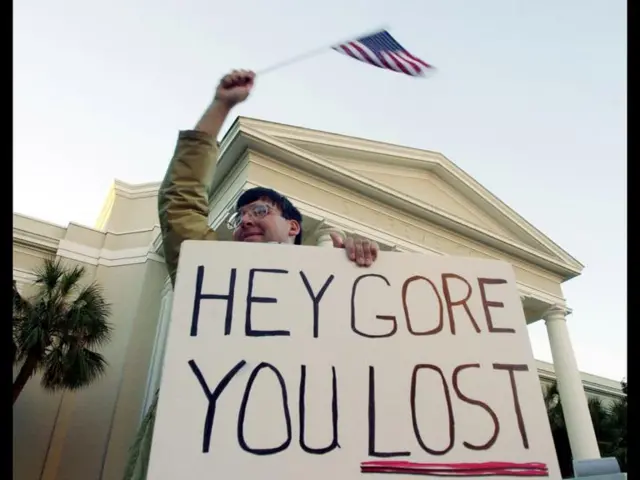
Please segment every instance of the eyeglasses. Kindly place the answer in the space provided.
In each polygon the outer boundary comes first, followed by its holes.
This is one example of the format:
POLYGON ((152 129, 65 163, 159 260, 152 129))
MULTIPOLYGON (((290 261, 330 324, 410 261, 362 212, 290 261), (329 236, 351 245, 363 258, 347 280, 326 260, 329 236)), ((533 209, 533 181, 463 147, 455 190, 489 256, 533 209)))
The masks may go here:
POLYGON ((249 214, 253 218, 257 220, 261 219, 265 217, 275 209, 270 204, 256 203, 244 207, 230 215, 226 222, 229 229, 232 230, 236 230, 242 222, 244 215, 249 214))

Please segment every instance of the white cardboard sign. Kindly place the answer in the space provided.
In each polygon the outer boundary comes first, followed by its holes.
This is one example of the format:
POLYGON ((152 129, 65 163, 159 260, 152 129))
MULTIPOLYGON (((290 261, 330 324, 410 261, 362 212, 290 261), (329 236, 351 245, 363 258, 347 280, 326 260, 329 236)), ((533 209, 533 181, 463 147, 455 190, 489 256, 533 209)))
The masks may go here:
POLYGON ((250 480, 335 480, 401 478, 445 476, 506 478, 539 477, 561 478, 513 270, 507 263, 479 259, 382 252, 374 266, 361 269, 347 260, 343 250, 299 246, 189 241, 182 245, 148 474, 148 480, 203 479, 250 480))

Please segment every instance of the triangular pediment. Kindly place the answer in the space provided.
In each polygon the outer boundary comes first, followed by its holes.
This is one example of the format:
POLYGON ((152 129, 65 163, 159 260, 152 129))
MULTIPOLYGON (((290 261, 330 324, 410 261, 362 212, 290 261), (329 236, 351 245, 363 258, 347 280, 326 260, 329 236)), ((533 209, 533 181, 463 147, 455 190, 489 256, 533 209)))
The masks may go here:
POLYGON ((444 156, 439 153, 415 149, 258 120, 241 117, 234 125, 235 132, 244 132, 250 136, 259 134, 263 141, 271 139, 273 144, 314 161, 317 169, 320 164, 326 169, 334 169, 360 181, 363 186, 371 186, 416 205, 421 205, 440 216, 450 225, 458 224, 467 231, 475 230, 478 234, 505 242, 511 246, 538 253, 547 258, 565 265, 577 274, 583 267, 580 263, 444 156))
POLYGON ((492 217, 440 176, 434 170, 403 167, 351 161, 344 157, 323 155, 312 145, 295 142, 289 143, 308 150, 337 165, 350 170, 387 187, 392 191, 401 192, 417 200, 493 233, 509 238, 515 241, 523 241, 534 248, 539 247, 536 242, 529 238, 518 236, 518 231, 507 226, 492 217))

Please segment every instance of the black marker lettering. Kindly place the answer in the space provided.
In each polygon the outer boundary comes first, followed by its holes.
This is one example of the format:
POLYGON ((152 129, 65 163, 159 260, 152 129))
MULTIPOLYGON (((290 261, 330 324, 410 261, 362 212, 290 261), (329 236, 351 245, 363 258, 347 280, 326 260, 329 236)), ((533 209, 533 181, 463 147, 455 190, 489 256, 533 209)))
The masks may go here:
POLYGON ((206 453, 209 451, 213 424, 216 408, 217 399, 239 370, 243 368, 246 363, 243 359, 235 365, 222 379, 218 384, 213 392, 211 392, 202 374, 194 360, 190 360, 188 363, 204 392, 209 402, 205 419, 203 438, 203 443, 202 452, 206 453))
POLYGON ((323 296, 327 289, 334 279, 334 275, 330 275, 321 288, 316 297, 311 286, 304 272, 301 271, 299 272, 307 291, 313 303, 313 334, 314 338, 318 338, 319 332, 319 304, 323 296))
POLYGON ((364 337, 371 338, 384 338, 393 336, 397 330, 397 324, 396 317, 392 315, 376 315, 376 319, 383 320, 387 320, 392 322, 393 326, 390 332, 385 334, 371 335, 363 332, 358 329, 356 325, 355 300, 357 287, 360 281, 368 277, 377 278, 382 279, 389 287, 390 284, 387 278, 381 275, 375 274, 367 274, 357 277, 353 284, 351 296, 351 327, 353 332, 364 337))
POLYGON ((338 408, 337 385, 336 369, 332 365, 332 386, 333 390, 332 399, 332 415, 333 437, 331 444, 325 447, 319 448, 313 448, 306 445, 305 438, 305 410, 306 366, 301 364, 301 371, 299 397, 299 442, 302 449, 307 453, 320 455, 328 453, 336 448, 340 448, 338 441, 338 408))
POLYGON ((442 371, 438 366, 427 364, 419 364, 414 367, 411 380, 411 388, 410 399, 413 429, 416 439, 423 450, 432 455, 443 455, 447 453, 453 448, 455 439, 455 423, 450 393, 447 382, 442 371), (450 438, 448 446, 442 450, 438 450, 427 447, 422 438, 418 425, 416 407, 416 395, 417 375, 420 369, 427 369, 436 371, 440 376, 443 386, 447 407, 449 434, 450 438))
POLYGON ((498 417, 492 409, 484 402, 469 398, 460 391, 458 376, 464 370, 470 368, 480 368, 480 364, 465 364, 457 367, 453 370, 452 380, 453 388, 457 396, 466 403, 480 407, 486 411, 490 416, 494 424, 494 430, 493 434, 485 444, 481 445, 474 445, 463 440, 463 445, 470 450, 487 450, 494 445, 498 437, 500 430, 500 425, 498 417))
POLYGON ((227 306, 225 318, 225 327, 224 334, 229 335, 231 331, 233 307, 236 275, 236 268, 231 269, 228 294, 203 294, 202 289, 204 274, 204 266, 200 265, 197 269, 196 284, 194 298, 194 303, 191 326, 190 336, 194 337, 197 336, 199 319, 200 305, 202 300, 227 300, 227 306))
POLYGON ((238 419, 237 432, 239 446, 245 451, 257 455, 270 455, 278 453, 287 449, 291 443, 292 437, 292 429, 290 412, 288 404, 288 398, 285 381, 278 369, 269 363, 262 362, 253 370, 248 380, 241 403, 238 419), (252 388, 255 380, 260 371, 265 368, 271 370, 277 378, 281 389, 286 427, 287 433, 287 437, 281 445, 271 448, 255 448, 249 447, 245 440, 244 433, 244 426, 247 406, 252 388))
POLYGON ((402 300, 405 316, 407 327, 410 333, 414 335, 430 335, 438 333, 443 330, 444 321, 443 304, 435 285, 431 280, 421 276, 414 276, 409 278, 403 283, 402 290, 402 300), (430 285, 437 297, 439 306, 438 315, 439 313, 439 322, 437 326, 430 330, 422 332, 417 332, 413 330, 407 303, 407 293, 409 285, 413 282, 419 280, 424 280, 430 285))
POLYGON ((376 416, 375 393, 375 371, 373 366, 369 366, 369 394, 368 417, 369 429, 368 434, 368 455, 372 457, 380 457, 384 458, 393 457, 409 456, 412 454, 408 451, 386 452, 380 452, 376 451, 376 416))
POLYGON ((250 269, 249 274, 249 279, 246 306, 245 329, 245 335, 249 337, 274 336, 290 336, 290 332, 285 330, 254 330, 252 327, 252 318, 251 316, 253 303, 277 303, 277 299, 269 297, 261 297, 253 296, 253 292, 255 276, 256 273, 288 274, 288 270, 274 269, 250 269))
POLYGON ((529 371, 527 364, 493 364, 494 370, 501 370, 508 371, 510 379, 515 411, 519 430, 522 440, 524 449, 529 449, 529 444, 521 408, 519 400, 515 378, 515 371, 529 371))

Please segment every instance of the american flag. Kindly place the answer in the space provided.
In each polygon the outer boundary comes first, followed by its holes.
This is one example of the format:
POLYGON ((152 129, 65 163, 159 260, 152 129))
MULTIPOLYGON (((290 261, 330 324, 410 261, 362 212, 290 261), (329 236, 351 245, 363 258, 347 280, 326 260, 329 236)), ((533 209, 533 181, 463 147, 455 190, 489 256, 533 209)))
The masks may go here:
POLYGON ((337 51, 353 58, 377 67, 386 69, 413 76, 423 76, 434 71, 434 67, 413 55, 406 50, 384 29, 379 32, 355 39, 355 40, 339 44, 331 48, 337 51))

